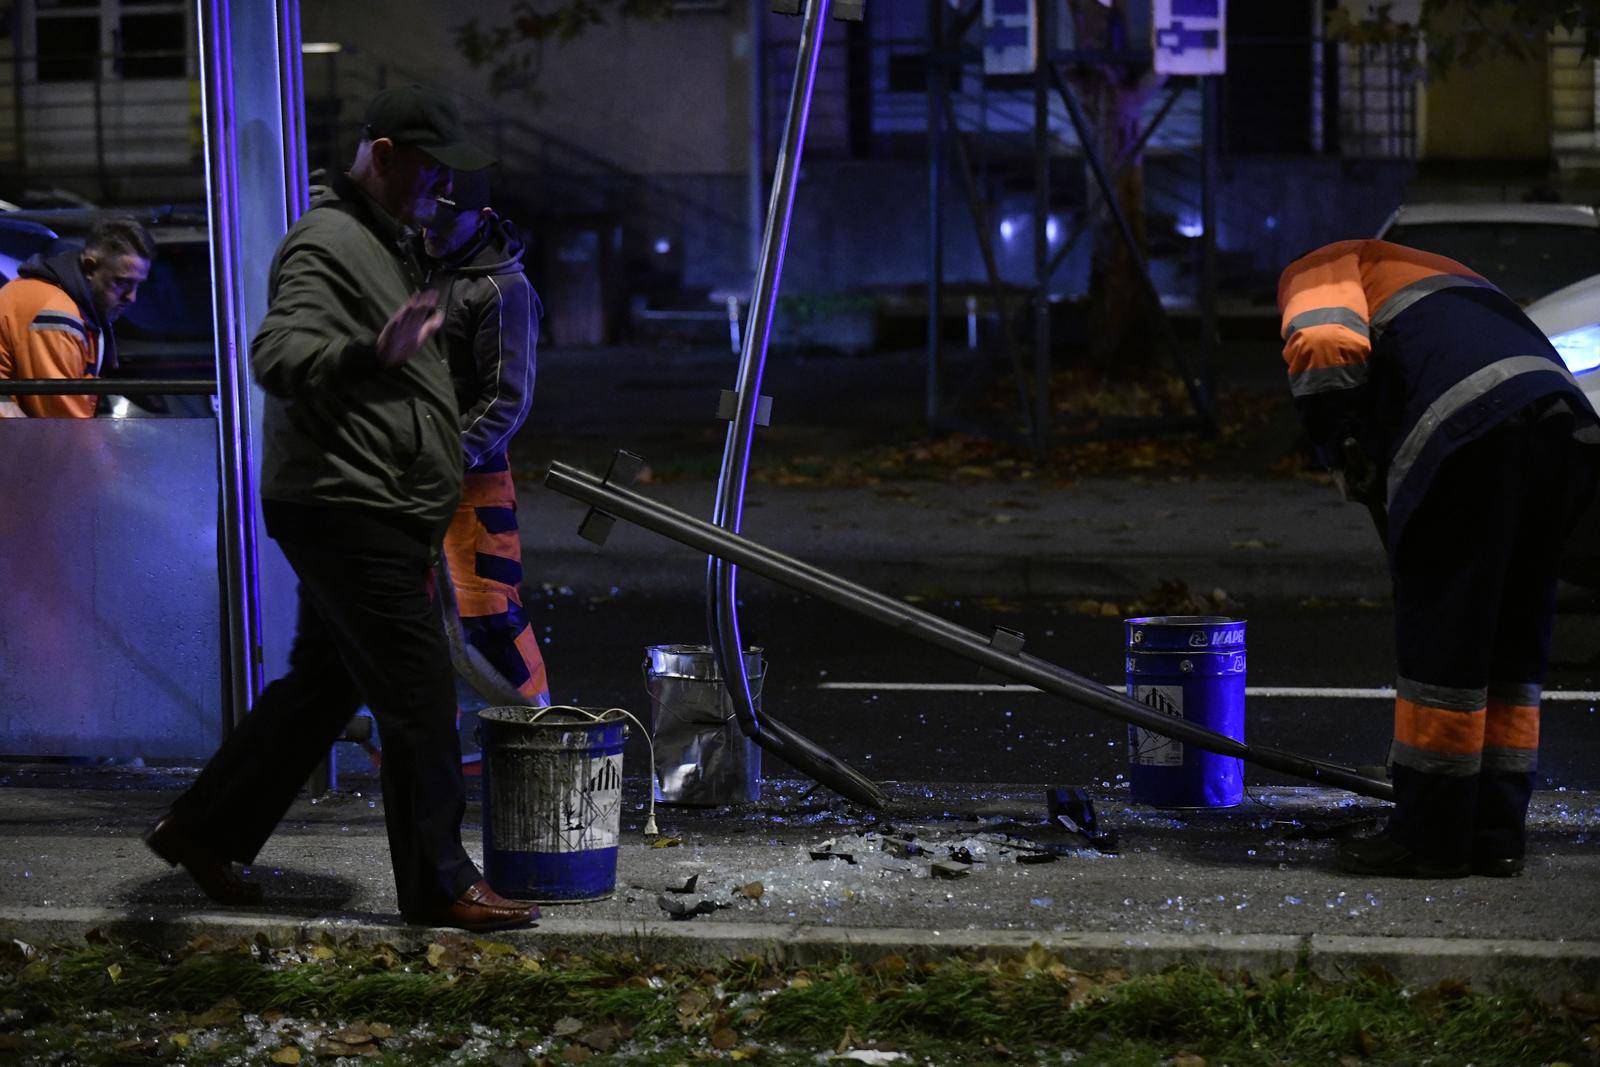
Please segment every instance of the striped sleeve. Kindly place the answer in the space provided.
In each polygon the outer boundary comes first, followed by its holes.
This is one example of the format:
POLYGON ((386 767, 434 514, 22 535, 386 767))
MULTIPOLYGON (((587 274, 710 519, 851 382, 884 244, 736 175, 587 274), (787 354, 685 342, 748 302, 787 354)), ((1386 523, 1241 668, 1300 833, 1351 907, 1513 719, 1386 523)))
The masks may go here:
POLYGON ((1312 253, 1291 265, 1284 273, 1278 293, 1282 319, 1281 333, 1291 392, 1298 398, 1356 387, 1366 382, 1371 349, 1369 311, 1362 281, 1359 255, 1355 242, 1343 242, 1312 253))
MULTIPOLYGON (((95 335, 76 312, 47 306, 35 314, 29 324, 25 340, 16 354, 15 377, 23 379, 69 379, 92 378, 96 376, 98 347, 95 335)), ((88 418, 93 416, 97 403, 95 396, 23 396, 15 398, 18 406, 32 417, 88 418)))

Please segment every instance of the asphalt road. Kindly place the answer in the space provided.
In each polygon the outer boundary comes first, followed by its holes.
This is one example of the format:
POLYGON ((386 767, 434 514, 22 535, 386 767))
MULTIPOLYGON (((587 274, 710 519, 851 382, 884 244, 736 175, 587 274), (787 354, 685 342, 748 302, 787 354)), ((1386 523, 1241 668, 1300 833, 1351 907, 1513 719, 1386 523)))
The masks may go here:
MULTIPOLYGON (((747 579, 742 619, 744 639, 767 650, 764 709, 875 778, 900 781, 1049 783, 1115 786, 1127 771, 1127 727, 1099 713, 1039 692, 972 688, 998 679, 980 677, 976 667, 864 619, 747 579)), ((1277 606, 1248 612, 1247 739, 1338 762, 1371 767, 1383 763, 1390 735, 1392 699, 1372 691, 1393 684, 1390 616, 1384 608, 1277 606)), ((526 598, 530 617, 541 637, 557 702, 625 707, 642 716, 650 709, 642 675, 643 651, 648 644, 705 642, 704 602, 694 598, 597 597, 559 590, 526 598)), ((1123 682, 1122 625, 1117 617, 1088 618, 1062 603, 997 601, 921 603, 927 609, 984 634, 999 625, 1025 633, 1028 652, 1107 685, 1123 682)), ((1548 698, 1544 713, 1541 775, 1543 788, 1600 789, 1600 701, 1548 698)), ((1600 691, 1600 667, 1582 662, 1600 651, 1600 613, 1573 611, 1559 616, 1550 689, 1574 692, 1600 691)), ((1295 784, 1296 779, 1248 768, 1247 784, 1295 784)), ((643 745, 635 740, 625 760, 632 769, 645 766, 643 745)))

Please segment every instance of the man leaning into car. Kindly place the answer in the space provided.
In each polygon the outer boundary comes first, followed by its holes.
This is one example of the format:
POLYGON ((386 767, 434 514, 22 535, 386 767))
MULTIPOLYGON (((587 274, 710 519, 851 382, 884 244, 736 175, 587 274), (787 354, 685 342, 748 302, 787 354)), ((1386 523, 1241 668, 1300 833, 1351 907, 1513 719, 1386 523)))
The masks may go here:
MULTIPOLYGON (((0 287, 0 379, 90 379, 118 366, 112 324, 137 299, 139 287, 148 277, 156 246, 146 229, 129 217, 110 217, 94 225, 81 251, 70 250, 51 255, 35 255, 20 267, 17 278, 0 287)), ((95 396, 47 395, 0 396, 0 417, 93 417, 97 402, 95 396)))

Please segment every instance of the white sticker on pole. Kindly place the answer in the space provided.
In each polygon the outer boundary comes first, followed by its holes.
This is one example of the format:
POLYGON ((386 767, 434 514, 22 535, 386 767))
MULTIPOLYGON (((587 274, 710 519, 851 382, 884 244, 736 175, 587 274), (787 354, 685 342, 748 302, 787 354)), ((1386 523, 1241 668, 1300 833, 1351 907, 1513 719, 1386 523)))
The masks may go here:
POLYGON ((1218 75, 1226 71, 1226 0, 1154 0, 1152 16, 1154 67, 1157 73, 1176 75, 1218 75))
MULTIPOLYGON (((1130 726, 1130 763, 1141 766, 1182 767, 1184 754, 1183 744, 1164 735, 1135 726, 1130 726)), ((1152 709, 1177 719, 1183 719, 1183 685, 1170 686, 1160 685, 1135 685, 1131 696, 1137 701, 1152 709)))
POLYGON ((984 34, 984 71, 986 75, 1011 75, 1033 73, 1036 61, 1037 23, 1035 0, 984 0, 983 18, 984 34))

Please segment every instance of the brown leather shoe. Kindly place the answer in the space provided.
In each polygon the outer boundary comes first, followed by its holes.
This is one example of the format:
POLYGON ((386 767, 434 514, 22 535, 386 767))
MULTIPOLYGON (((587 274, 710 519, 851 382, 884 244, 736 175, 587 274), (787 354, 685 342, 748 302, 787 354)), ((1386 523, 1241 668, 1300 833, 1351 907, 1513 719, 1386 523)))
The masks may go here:
POLYGON ((505 898, 496 893, 485 880, 479 879, 447 907, 421 924, 466 930, 472 932, 486 932, 532 925, 540 916, 540 909, 533 903, 505 898))
POLYGON ((264 894, 261 886, 245 881, 234 871, 231 863, 189 837, 170 813, 161 819, 143 837, 144 843, 158 856, 173 866, 181 864, 194 881, 211 900, 231 906, 246 906, 261 903, 264 894))

